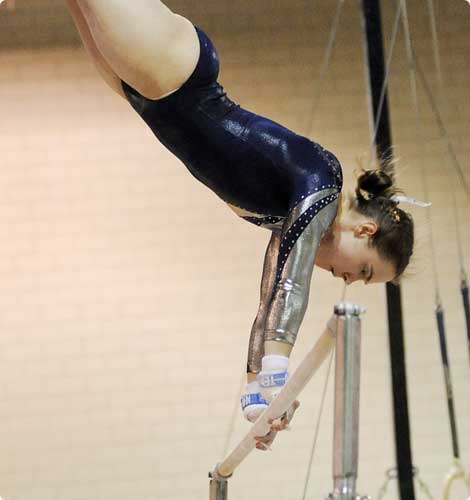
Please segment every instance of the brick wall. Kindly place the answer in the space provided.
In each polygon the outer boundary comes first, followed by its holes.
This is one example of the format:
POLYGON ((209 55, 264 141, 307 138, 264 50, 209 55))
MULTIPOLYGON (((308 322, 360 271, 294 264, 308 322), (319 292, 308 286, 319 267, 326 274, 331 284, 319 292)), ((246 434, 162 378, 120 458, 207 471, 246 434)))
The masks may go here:
MULTIPOLYGON (((237 218, 216 196, 194 180, 180 163, 159 145, 145 125, 125 102, 109 92, 84 54, 61 1, 18 1, 14 13, 0 9, 0 167, 0 443, 0 496, 6 500, 123 500, 132 497, 141 500, 207 498, 207 470, 221 458, 243 373, 249 332, 257 307, 262 258, 270 234, 237 218)), ((170 5, 205 29, 216 42, 222 61, 221 80, 231 97, 247 108, 278 121, 300 133, 307 133, 313 96, 335 6, 333 2, 180 2, 170 5)), ((401 183, 412 196, 423 197, 422 168, 427 176, 433 203, 432 219, 446 319, 463 462, 470 465, 470 404, 468 396, 469 366, 459 288, 459 271, 451 191, 456 193, 467 266, 469 238, 468 200, 452 170, 445 146, 421 87, 422 131, 416 130, 403 37, 400 32, 391 70, 390 102, 401 183)), ((414 275, 403 284, 411 421, 414 461, 436 499, 452 458, 440 357, 433 315, 433 292, 425 212, 413 209, 420 233, 414 275)), ((351 186, 356 155, 368 149, 369 133, 358 5, 346 2, 331 65, 310 136, 337 154, 351 186)), ((360 446, 359 491, 375 496, 394 457, 384 287, 349 286, 348 297, 368 306, 364 322, 360 446)), ((425 4, 409 3, 409 15, 419 59, 441 104, 443 116, 468 182, 468 64, 470 7, 463 1, 436 3, 444 92, 439 95, 425 4)), ((291 499, 301 497, 325 372, 324 368, 300 398, 302 405, 289 433, 280 435, 271 453, 254 453, 230 480, 230 498, 291 499)), ((315 269, 309 306, 292 360, 294 366, 310 346, 342 290, 340 282, 315 269)), ((330 385, 307 498, 320 498, 331 489, 332 394, 330 385)), ((391 6, 383 6, 387 47, 395 12, 391 6)), ((236 421, 231 441, 234 445, 248 428, 240 416, 236 421)), ((395 484, 390 484, 387 498, 398 499, 395 484)), ((454 499, 464 499, 464 492, 456 490, 454 499)))

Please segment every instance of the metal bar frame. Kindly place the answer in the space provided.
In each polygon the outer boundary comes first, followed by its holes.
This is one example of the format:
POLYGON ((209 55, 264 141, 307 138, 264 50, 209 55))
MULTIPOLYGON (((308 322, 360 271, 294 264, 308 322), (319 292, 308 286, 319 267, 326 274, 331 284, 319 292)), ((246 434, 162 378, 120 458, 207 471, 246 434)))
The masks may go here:
POLYGON ((357 500, 356 485, 358 467, 360 371, 361 323, 360 316, 363 311, 358 305, 345 302, 335 305, 335 313, 338 318, 336 337, 335 378, 334 425, 333 448, 333 493, 329 494, 328 500, 357 500))

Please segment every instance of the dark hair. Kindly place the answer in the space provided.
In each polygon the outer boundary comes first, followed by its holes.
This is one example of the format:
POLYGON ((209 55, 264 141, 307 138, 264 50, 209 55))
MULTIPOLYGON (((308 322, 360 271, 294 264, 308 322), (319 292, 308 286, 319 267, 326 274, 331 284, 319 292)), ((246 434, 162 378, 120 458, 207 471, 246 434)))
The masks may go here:
POLYGON ((352 200, 352 205, 358 212, 375 220, 378 226, 377 232, 372 236, 371 243, 377 250, 381 256, 387 259, 395 266, 396 274, 394 281, 400 276, 408 265, 413 252, 414 240, 414 226, 412 216, 398 207, 398 202, 390 198, 396 194, 402 191, 394 186, 394 177, 391 165, 385 165, 381 170, 364 170, 358 178, 355 192, 356 196, 352 200))

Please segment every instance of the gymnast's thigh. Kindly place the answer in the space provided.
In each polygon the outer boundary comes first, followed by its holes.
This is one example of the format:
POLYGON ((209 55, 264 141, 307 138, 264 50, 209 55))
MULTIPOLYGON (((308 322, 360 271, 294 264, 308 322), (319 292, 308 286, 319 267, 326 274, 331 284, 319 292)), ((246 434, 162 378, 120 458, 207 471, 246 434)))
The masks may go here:
POLYGON ((200 49, 198 37, 193 24, 185 18, 172 12, 159 0, 130 2, 126 0, 79 0, 79 4, 86 19, 90 30, 98 48, 107 62, 120 79, 125 81, 148 99, 157 99, 179 88, 190 76, 197 64, 200 49))

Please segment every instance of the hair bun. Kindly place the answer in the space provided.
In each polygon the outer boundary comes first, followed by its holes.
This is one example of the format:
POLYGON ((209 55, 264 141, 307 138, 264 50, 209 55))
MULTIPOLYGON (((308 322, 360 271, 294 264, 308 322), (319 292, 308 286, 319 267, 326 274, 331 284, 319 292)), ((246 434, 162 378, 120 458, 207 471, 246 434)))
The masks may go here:
POLYGON ((370 194, 369 199, 379 196, 387 196, 392 190, 393 180, 391 176, 386 173, 382 170, 366 170, 358 177, 356 194, 362 198, 365 198, 361 192, 365 192, 370 194))

